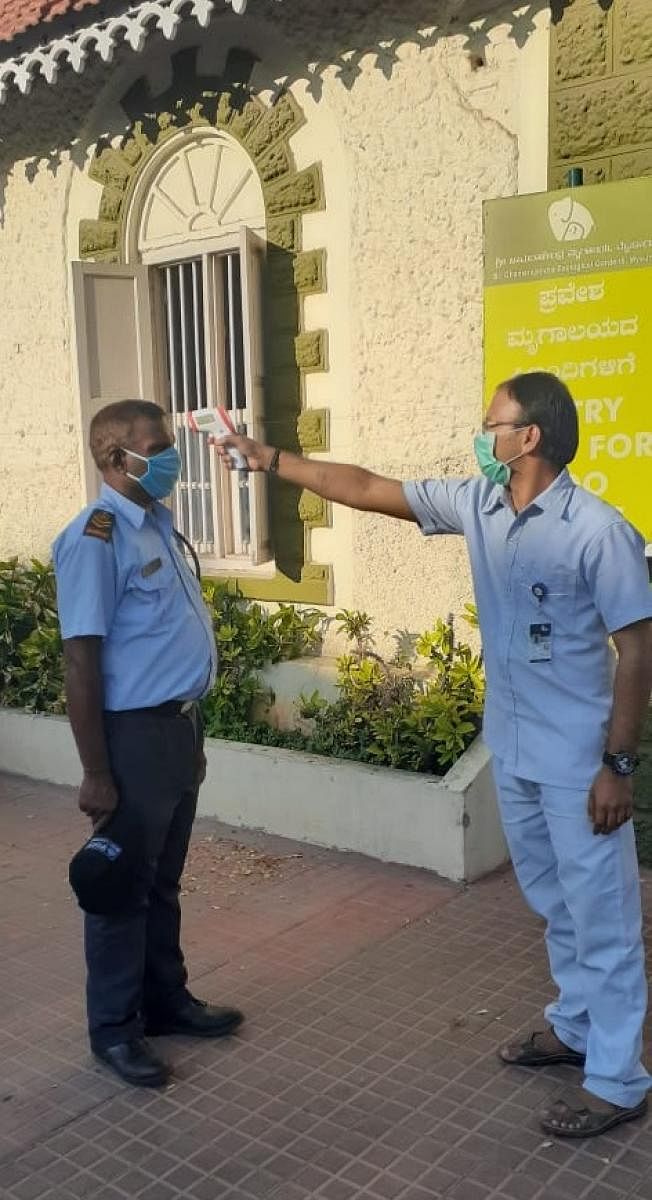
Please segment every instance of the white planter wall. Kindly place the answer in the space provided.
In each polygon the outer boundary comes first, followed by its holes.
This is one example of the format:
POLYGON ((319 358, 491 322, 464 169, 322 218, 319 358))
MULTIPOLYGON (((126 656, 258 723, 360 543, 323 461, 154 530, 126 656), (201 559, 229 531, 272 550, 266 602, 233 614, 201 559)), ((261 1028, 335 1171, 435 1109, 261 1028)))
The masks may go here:
MULTIPOLYGON (((208 775, 200 796, 199 815, 215 817, 233 826, 255 828, 301 841, 358 852, 383 860, 426 868, 454 881, 473 880, 507 862, 508 855, 499 821, 488 752, 479 738, 443 779, 313 756, 290 751, 208 739, 206 746, 208 775)), ((0 709, 0 770, 64 785, 77 786, 82 776, 68 720, 61 717, 37 716, 10 709, 0 709)))

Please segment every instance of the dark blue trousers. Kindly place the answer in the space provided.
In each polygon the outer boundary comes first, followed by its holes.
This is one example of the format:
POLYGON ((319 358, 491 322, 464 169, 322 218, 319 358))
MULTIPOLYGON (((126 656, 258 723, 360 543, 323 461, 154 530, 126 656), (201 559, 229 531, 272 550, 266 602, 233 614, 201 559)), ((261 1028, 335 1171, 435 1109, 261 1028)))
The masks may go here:
POLYGON ((190 715, 160 715, 153 711, 107 713, 105 722, 111 767, 122 805, 134 815, 145 837, 147 864, 141 895, 131 911, 111 917, 89 915, 85 916, 85 948, 87 968, 87 1006, 91 1047, 101 1049, 142 1035, 147 1016, 171 1014, 187 999, 187 974, 180 943, 179 884, 186 858, 197 803, 199 761, 203 747, 200 719, 195 706, 190 715))

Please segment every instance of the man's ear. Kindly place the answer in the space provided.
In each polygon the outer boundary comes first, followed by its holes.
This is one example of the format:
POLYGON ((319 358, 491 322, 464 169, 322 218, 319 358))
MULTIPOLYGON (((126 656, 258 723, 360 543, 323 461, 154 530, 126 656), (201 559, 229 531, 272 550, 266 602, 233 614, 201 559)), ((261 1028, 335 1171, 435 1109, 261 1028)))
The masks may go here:
POLYGON ((524 447, 528 452, 533 453, 540 449, 542 438, 542 431, 538 425, 533 424, 527 427, 526 437, 524 447))
POLYGON ((125 456, 124 452, 118 447, 114 447, 108 454, 108 461, 110 466, 115 470, 124 473, 126 472, 125 456))

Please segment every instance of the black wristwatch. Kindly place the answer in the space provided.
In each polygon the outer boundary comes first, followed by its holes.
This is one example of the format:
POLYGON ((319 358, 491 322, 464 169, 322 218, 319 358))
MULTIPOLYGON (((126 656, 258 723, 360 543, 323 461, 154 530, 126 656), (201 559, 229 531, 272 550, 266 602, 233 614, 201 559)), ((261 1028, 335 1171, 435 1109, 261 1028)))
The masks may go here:
POLYGON ((269 465, 268 470, 268 474, 277 474, 278 470, 279 460, 280 460, 281 450, 277 448, 275 450, 269 465))
POLYGON ((632 776, 635 772, 639 764, 640 760, 637 756, 631 753, 622 751, 622 752, 611 753, 605 752, 602 760, 605 765, 617 775, 623 777, 632 776))

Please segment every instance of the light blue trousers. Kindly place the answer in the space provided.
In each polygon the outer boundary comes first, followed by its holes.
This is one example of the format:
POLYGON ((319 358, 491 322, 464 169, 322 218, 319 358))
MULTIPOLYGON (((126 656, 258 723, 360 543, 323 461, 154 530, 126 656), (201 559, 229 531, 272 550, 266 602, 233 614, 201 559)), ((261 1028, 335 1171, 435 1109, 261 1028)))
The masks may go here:
POLYGON ((652 1081, 641 1062, 643 1025, 647 1007, 647 989, 642 931, 640 884, 633 826, 631 821, 609 835, 594 835, 587 811, 587 792, 526 781, 505 773, 500 762, 494 759, 494 772, 503 824, 517 878, 530 907, 547 921, 546 940, 552 976, 559 990, 558 999, 546 1008, 545 1016, 563 1043, 586 1056, 585 1088, 593 1094, 619 1106, 634 1107, 642 1101, 652 1081))

